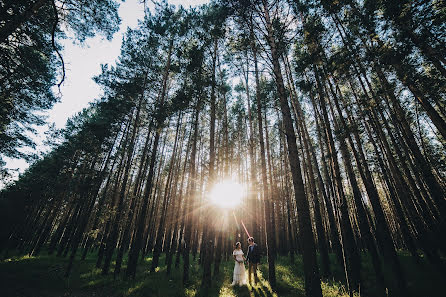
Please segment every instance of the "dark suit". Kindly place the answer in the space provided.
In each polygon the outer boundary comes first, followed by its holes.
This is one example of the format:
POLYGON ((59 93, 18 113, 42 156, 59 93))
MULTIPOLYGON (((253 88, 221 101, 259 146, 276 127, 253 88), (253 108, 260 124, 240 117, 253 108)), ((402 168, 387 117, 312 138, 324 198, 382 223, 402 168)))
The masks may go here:
POLYGON ((255 242, 252 247, 252 249, 250 245, 248 248, 247 257, 246 257, 250 264, 251 263, 256 263, 256 264, 260 263, 260 253, 259 248, 255 242))
POLYGON ((248 248, 247 257, 246 257, 249 263, 248 266, 248 280, 251 284, 251 276, 254 271, 254 280, 256 284, 258 280, 259 282, 259 279, 257 275, 257 266, 260 262, 260 254, 259 247, 254 243, 252 247, 250 245, 248 248))

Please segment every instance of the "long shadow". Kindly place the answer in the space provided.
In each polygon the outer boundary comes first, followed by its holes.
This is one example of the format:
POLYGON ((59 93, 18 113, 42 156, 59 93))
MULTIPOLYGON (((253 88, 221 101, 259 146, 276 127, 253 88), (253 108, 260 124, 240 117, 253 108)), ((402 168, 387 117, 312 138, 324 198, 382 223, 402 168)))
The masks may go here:
MULTIPOLYGON (((114 295, 119 296, 126 295, 130 297, 143 296, 157 296, 161 297, 168 296, 186 296, 186 290, 190 288, 182 286, 182 269, 173 269, 170 275, 167 275, 166 271, 167 267, 164 265, 165 261, 164 255, 161 256, 160 261, 160 266, 153 272, 150 271, 152 258, 148 255, 138 266, 135 280, 128 280, 128 283, 119 294, 114 295)), ((195 282, 194 275, 196 272, 196 266, 193 264, 190 271, 191 275, 191 283, 195 282)), ((127 263, 125 263, 122 268, 125 269, 127 263)), ((189 263, 194 264, 194 261, 189 263)))
POLYGON ((251 293, 252 292, 254 296, 263 297, 271 297, 275 296, 273 294, 276 290, 272 289, 267 279, 264 278, 264 275, 267 275, 267 270, 266 268, 263 264, 256 273, 257 273, 258 278, 258 282, 252 286, 250 288, 251 293))
POLYGON ((273 295, 268 287, 267 287, 263 285, 258 285, 254 287, 250 290, 252 291, 255 297, 273 297, 273 295))
POLYGON ((252 289, 252 291, 254 295, 254 297, 265 297, 265 294, 264 296, 262 291, 261 293, 257 288, 253 288, 255 289, 252 289))
POLYGON ((220 290, 223 286, 224 280, 225 280, 224 276, 222 272, 220 272, 218 276, 212 278, 212 282, 209 286, 209 284, 201 284, 196 293, 195 297, 219 296, 220 290))
POLYGON ((249 288, 245 285, 246 286, 233 286, 232 289, 233 292, 236 296, 241 297, 247 296, 251 296, 249 288))
POLYGON ((35 296, 35 290, 42 290, 51 287, 63 288, 65 281, 62 276, 62 272, 64 268, 63 263, 54 262, 56 260, 45 256, 39 257, 31 257, 20 255, 14 255, 13 257, 0 261, 0 278, 5 285, 2 289, 2 296, 35 296))
MULTIPOLYGON (((139 265, 136 279, 127 283, 119 293, 112 296, 120 296, 125 295, 133 297, 140 296, 160 296, 158 297, 173 296, 178 297, 182 296, 207 297, 220 295, 220 291, 226 281, 225 276, 227 275, 225 266, 222 262, 221 270, 218 276, 213 276, 211 284, 207 286, 201 284, 202 271, 200 265, 191 258, 190 260, 191 266, 189 271, 190 275, 189 285, 183 286, 182 282, 182 259, 180 265, 181 268, 172 270, 171 275, 167 276, 165 265, 161 266, 154 272, 150 272, 149 268, 151 263, 151 258, 149 258, 143 265, 139 265)), ((159 263, 164 263, 163 256, 159 263)))

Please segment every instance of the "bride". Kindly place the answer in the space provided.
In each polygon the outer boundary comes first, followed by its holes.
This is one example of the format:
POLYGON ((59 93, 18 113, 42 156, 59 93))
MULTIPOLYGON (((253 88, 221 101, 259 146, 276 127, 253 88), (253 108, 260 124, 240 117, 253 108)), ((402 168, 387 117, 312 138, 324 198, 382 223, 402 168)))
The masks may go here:
POLYGON ((245 259, 243 251, 241 249, 241 244, 242 243, 238 242, 235 244, 235 248, 233 252, 233 255, 235 262, 236 260, 233 275, 233 279, 232 286, 236 285, 236 284, 240 286, 245 285, 246 285, 246 279, 244 261, 245 259))

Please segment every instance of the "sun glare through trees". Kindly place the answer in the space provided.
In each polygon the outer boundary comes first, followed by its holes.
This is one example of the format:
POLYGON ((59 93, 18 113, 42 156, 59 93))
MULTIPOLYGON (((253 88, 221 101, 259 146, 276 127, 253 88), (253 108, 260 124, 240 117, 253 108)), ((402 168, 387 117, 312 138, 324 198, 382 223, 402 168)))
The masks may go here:
POLYGON ((443 296, 446 258, 446 0, 217 0, 192 8, 174 6, 163 0, 144 1, 145 16, 135 28, 126 30, 115 65, 104 64, 94 80, 103 92, 91 105, 68 120, 65 129, 51 131, 47 141, 53 150, 41 158, 25 155, 20 149, 35 146, 25 135, 45 120, 38 112, 51 108, 57 100, 53 87, 63 81, 63 67, 56 38, 73 29, 79 42, 98 33, 110 38, 119 27, 118 0, 0 0, 0 179, 5 156, 35 160, 26 172, 0 192, 0 280, 9 286, 2 286, 2 296, 61 296, 132 297, 143 296, 214 297, 218 296, 267 297, 443 296), (244 285, 249 270, 260 278, 244 285))
POLYGON ((233 208, 240 204, 242 200, 246 195, 246 190, 244 186, 234 181, 230 180, 224 180, 214 185, 210 193, 210 201, 215 205, 222 208, 233 208))

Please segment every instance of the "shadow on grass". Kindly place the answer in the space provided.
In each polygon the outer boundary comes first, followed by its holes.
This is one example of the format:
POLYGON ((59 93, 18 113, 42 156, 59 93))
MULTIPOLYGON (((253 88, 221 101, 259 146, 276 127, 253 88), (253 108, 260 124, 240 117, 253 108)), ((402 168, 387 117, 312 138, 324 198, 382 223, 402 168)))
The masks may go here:
POLYGON ((209 285, 200 285, 197 291, 195 296, 197 297, 218 296, 220 295, 221 288, 223 287, 224 279, 221 274, 212 279, 212 283, 209 285))
POLYGON ((232 289, 232 293, 236 296, 244 297, 245 296, 251 296, 250 289, 249 290, 248 286, 233 286, 232 289))
MULTIPOLYGON (((274 291, 267 280, 268 268, 266 261, 261 265, 258 274, 260 282, 254 286, 231 287, 234 263, 231 261, 221 262, 220 273, 213 277, 211 285, 207 288, 201 286, 202 271, 200 265, 191 259, 190 276, 190 284, 184 288, 182 284, 182 261, 179 268, 173 269, 171 275, 167 276, 164 264, 164 254, 160 261, 161 267, 157 268, 155 272, 150 273, 151 260, 149 256, 139 263, 135 279, 127 279, 123 277, 127 264, 123 262, 122 273, 115 280, 113 276, 114 263, 112 263, 109 275, 102 275, 101 270, 95 267, 96 259, 96 253, 90 253, 84 261, 76 259, 70 278, 63 277, 69 259, 55 256, 48 256, 43 252, 39 257, 30 257, 17 255, 0 262, 0 280, 7 285, 2 286, 2 296, 14 297, 18 296, 79 297, 93 296, 98 297, 135 297, 142 296, 209 297, 249 297, 300 297, 305 296, 304 284, 303 265, 301 257, 297 257, 293 265, 287 257, 278 257, 276 261, 277 284, 274 291)), ((417 266, 408 254, 400 253, 401 262, 405 272, 410 293, 409 297, 422 296, 442 296, 444 280, 444 275, 438 273, 433 266, 422 259, 422 265, 417 266)), ((322 289, 324 297, 339 297, 348 296, 346 288, 343 282, 342 266, 334 265, 335 261, 332 257, 332 264, 333 277, 322 281, 322 289)), ((377 296, 373 289, 375 279, 369 255, 364 255, 362 265, 361 276, 364 282, 364 287, 360 295, 367 296, 377 296)), ((394 288, 394 282, 390 268, 383 263, 386 278, 389 284, 389 296, 398 296, 398 292, 394 288)))
MULTIPOLYGON (((114 280, 112 273, 108 276, 92 276, 88 278, 94 282, 89 281, 86 290, 95 292, 97 296, 107 296, 114 297, 123 296, 127 297, 150 296, 190 296, 187 292, 192 292, 194 291, 182 286, 182 269, 173 269, 171 274, 167 276, 166 266, 157 267, 153 273, 150 270, 152 259, 150 256, 141 261, 138 266, 135 279, 127 279, 123 276, 127 267, 126 263, 123 264, 120 275, 114 280), (97 281, 98 279, 103 281, 97 281)), ((191 267, 191 274, 196 274, 195 267, 191 267)), ((160 258, 160 264, 164 264, 164 256, 160 258)), ((114 270, 114 262, 110 270, 114 270)))
MULTIPOLYGON (((211 285, 206 287, 201 285, 193 296, 196 297, 224 296, 234 296, 230 285, 232 281, 233 261, 223 261, 220 265, 220 271, 218 275, 213 275, 211 285)), ((201 279, 196 282, 201 284, 201 279)), ((199 273, 200 278, 201 278, 201 269, 199 273)), ((237 296, 243 296, 241 295, 234 295, 237 296)))
POLYGON ((278 295, 277 292, 273 292, 271 288, 271 287, 263 285, 264 284, 258 284, 252 287, 251 287, 250 291, 252 292, 252 296, 257 297, 272 297, 281 296, 283 295, 278 295))

